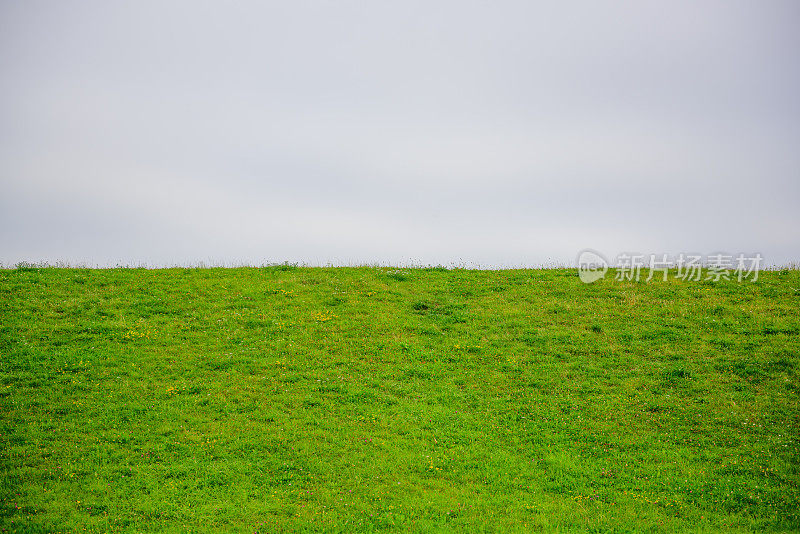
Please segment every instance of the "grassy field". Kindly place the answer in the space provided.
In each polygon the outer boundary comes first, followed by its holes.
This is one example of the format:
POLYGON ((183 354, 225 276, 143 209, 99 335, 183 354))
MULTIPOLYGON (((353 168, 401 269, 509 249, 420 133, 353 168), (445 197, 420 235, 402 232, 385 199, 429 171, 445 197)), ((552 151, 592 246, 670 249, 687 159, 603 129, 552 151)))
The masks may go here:
POLYGON ((371 531, 375 530, 550 531, 645 531, 800 530, 800 271, 763 272, 757 282, 580 282, 574 269, 475 271, 455 269, 311 268, 279 267, 238 269, 100 270, 22 268, 0 271, 0 525, 7 531, 371 531))

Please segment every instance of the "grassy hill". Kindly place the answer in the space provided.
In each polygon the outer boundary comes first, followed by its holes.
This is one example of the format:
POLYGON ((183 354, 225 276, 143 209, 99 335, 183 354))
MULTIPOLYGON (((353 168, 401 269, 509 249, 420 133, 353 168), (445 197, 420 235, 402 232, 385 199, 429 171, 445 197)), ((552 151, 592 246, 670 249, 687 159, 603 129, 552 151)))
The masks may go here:
POLYGON ((10 531, 144 531, 412 530, 517 531, 538 530, 651 531, 800 530, 800 271, 763 272, 757 282, 621 282, 610 279, 584 286, 573 269, 482 271, 433 269, 277 268, 143 270, 16 269, 0 271, 0 526, 10 531))

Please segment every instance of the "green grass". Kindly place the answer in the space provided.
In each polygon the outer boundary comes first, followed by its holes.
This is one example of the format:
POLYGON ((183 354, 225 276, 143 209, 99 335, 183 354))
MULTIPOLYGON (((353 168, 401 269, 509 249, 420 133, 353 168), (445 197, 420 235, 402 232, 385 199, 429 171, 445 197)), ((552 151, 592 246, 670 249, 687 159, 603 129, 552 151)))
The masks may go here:
POLYGON ((354 268, 278 268, 144 270, 23 268, 0 272, 0 525, 10 531, 297 531, 449 530, 506 532, 535 530, 642 531, 800 530, 800 271, 762 272, 758 282, 580 282, 574 270, 470 270, 354 268))

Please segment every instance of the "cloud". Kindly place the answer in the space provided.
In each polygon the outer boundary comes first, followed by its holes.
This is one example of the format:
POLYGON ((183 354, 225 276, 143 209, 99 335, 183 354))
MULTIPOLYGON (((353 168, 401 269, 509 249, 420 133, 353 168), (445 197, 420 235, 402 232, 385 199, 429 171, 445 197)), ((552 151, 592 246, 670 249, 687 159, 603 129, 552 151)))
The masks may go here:
POLYGON ((106 265, 121 261, 154 263, 298 261, 316 264, 370 262, 464 263, 499 266, 571 261, 584 246, 607 252, 760 251, 775 264, 798 259, 800 218, 794 202, 800 192, 800 45, 794 25, 799 11, 791 1, 758 6, 743 2, 601 4, 590 2, 544 9, 524 2, 478 3, 250 3, 144 2, 133 4, 49 2, 3 5, 0 38, 0 211, 0 261, 67 260, 106 265))

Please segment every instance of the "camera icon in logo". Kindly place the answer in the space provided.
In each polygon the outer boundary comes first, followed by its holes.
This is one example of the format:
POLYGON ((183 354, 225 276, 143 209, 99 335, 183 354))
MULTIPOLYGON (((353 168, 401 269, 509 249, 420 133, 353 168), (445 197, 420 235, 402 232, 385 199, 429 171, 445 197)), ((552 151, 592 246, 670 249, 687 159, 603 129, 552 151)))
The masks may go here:
POLYGON ((589 284, 603 278, 607 272, 609 267, 607 259, 600 253, 592 249, 584 249, 578 253, 577 260, 578 273, 580 280, 584 283, 589 284))

